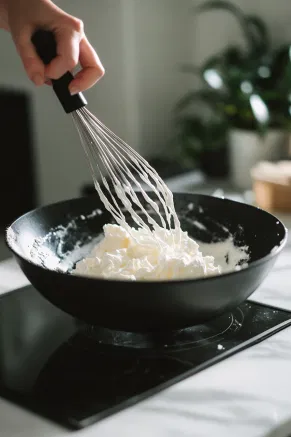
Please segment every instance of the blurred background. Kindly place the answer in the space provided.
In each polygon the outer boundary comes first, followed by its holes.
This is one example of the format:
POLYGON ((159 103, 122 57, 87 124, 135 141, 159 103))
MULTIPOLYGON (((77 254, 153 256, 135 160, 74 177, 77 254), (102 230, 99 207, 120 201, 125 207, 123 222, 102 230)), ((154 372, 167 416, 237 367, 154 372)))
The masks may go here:
MULTIPOLYGON (((253 188, 249 169, 262 160, 289 159, 289 144, 291 89, 291 3, 287 0, 245 0, 226 2, 222 1, 164 0, 58 0, 57 4, 65 10, 83 20, 88 38, 96 49, 106 70, 104 78, 86 94, 91 112, 152 163, 164 178, 191 173, 198 169, 207 179, 226 181, 242 191, 253 188)), ((89 193, 92 189, 90 174, 79 139, 70 117, 64 113, 50 87, 35 88, 26 77, 9 34, 1 30, 0 38, 1 67, 0 71, 1 127, 0 191, 1 201, 0 227, 3 237, 5 228, 13 219, 34 207, 89 193)), ((0 242, 0 259, 8 256, 5 247, 0 242)))

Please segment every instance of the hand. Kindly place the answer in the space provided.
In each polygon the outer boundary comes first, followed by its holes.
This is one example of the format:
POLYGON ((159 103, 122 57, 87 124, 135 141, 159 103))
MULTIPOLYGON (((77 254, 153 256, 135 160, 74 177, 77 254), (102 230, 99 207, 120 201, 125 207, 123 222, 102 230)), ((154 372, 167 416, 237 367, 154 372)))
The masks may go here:
POLYGON ((85 34, 82 21, 66 13, 49 0, 0 0, 0 26, 10 31, 16 47, 28 76, 37 86, 43 85, 45 83, 50 83, 50 79, 59 79, 65 72, 73 70, 80 63, 82 69, 76 75, 70 86, 71 95, 83 91, 93 86, 104 74, 104 69, 95 51, 89 42, 85 34), (45 66, 39 58, 31 41, 31 36, 37 28, 42 28, 53 31, 55 35, 57 43, 57 56, 49 65, 45 66))

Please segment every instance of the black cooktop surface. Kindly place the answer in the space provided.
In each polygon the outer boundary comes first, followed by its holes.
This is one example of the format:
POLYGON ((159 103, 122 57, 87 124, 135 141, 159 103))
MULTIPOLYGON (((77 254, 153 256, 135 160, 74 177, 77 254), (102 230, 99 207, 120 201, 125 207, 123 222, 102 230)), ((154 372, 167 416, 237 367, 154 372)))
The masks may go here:
POLYGON ((248 301, 237 308, 231 313, 226 314, 207 324, 179 331, 145 335, 113 331, 86 325, 54 307, 31 287, 27 287, 0 297, 0 396, 8 399, 22 406, 72 429, 85 427, 113 413, 137 402, 235 353, 260 341, 291 324, 291 313, 248 301))

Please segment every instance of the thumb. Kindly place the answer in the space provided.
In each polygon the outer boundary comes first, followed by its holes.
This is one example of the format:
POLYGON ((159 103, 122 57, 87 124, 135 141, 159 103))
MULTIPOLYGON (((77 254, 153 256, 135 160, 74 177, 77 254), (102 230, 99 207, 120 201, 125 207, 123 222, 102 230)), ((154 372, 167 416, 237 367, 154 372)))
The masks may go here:
POLYGON ((43 85, 45 81, 45 74, 44 76, 45 67, 43 63, 36 53, 34 46, 31 41, 32 31, 31 29, 26 29, 21 32, 14 40, 17 50, 21 58, 23 65, 28 76, 35 84, 37 86, 43 85))

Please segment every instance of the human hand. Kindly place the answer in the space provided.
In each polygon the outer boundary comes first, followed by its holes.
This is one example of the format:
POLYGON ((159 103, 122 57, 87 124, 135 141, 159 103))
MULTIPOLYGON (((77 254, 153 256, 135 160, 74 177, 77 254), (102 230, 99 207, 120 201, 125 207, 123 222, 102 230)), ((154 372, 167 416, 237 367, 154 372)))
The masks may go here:
POLYGON ((42 85, 45 83, 50 83, 50 79, 58 79, 68 71, 73 70, 79 63, 82 68, 76 75, 74 79, 70 84, 70 91, 72 95, 83 91, 93 86, 104 74, 104 69, 100 61, 98 56, 85 35, 82 21, 66 13, 55 5, 51 0, 0 0, 0 26, 4 28, 11 33, 13 39, 17 50, 22 60, 23 65, 29 78, 38 86, 42 85), (31 41, 32 34, 39 28, 43 28, 54 32, 57 44, 57 56, 49 65, 45 66, 36 53, 35 49, 31 41))

